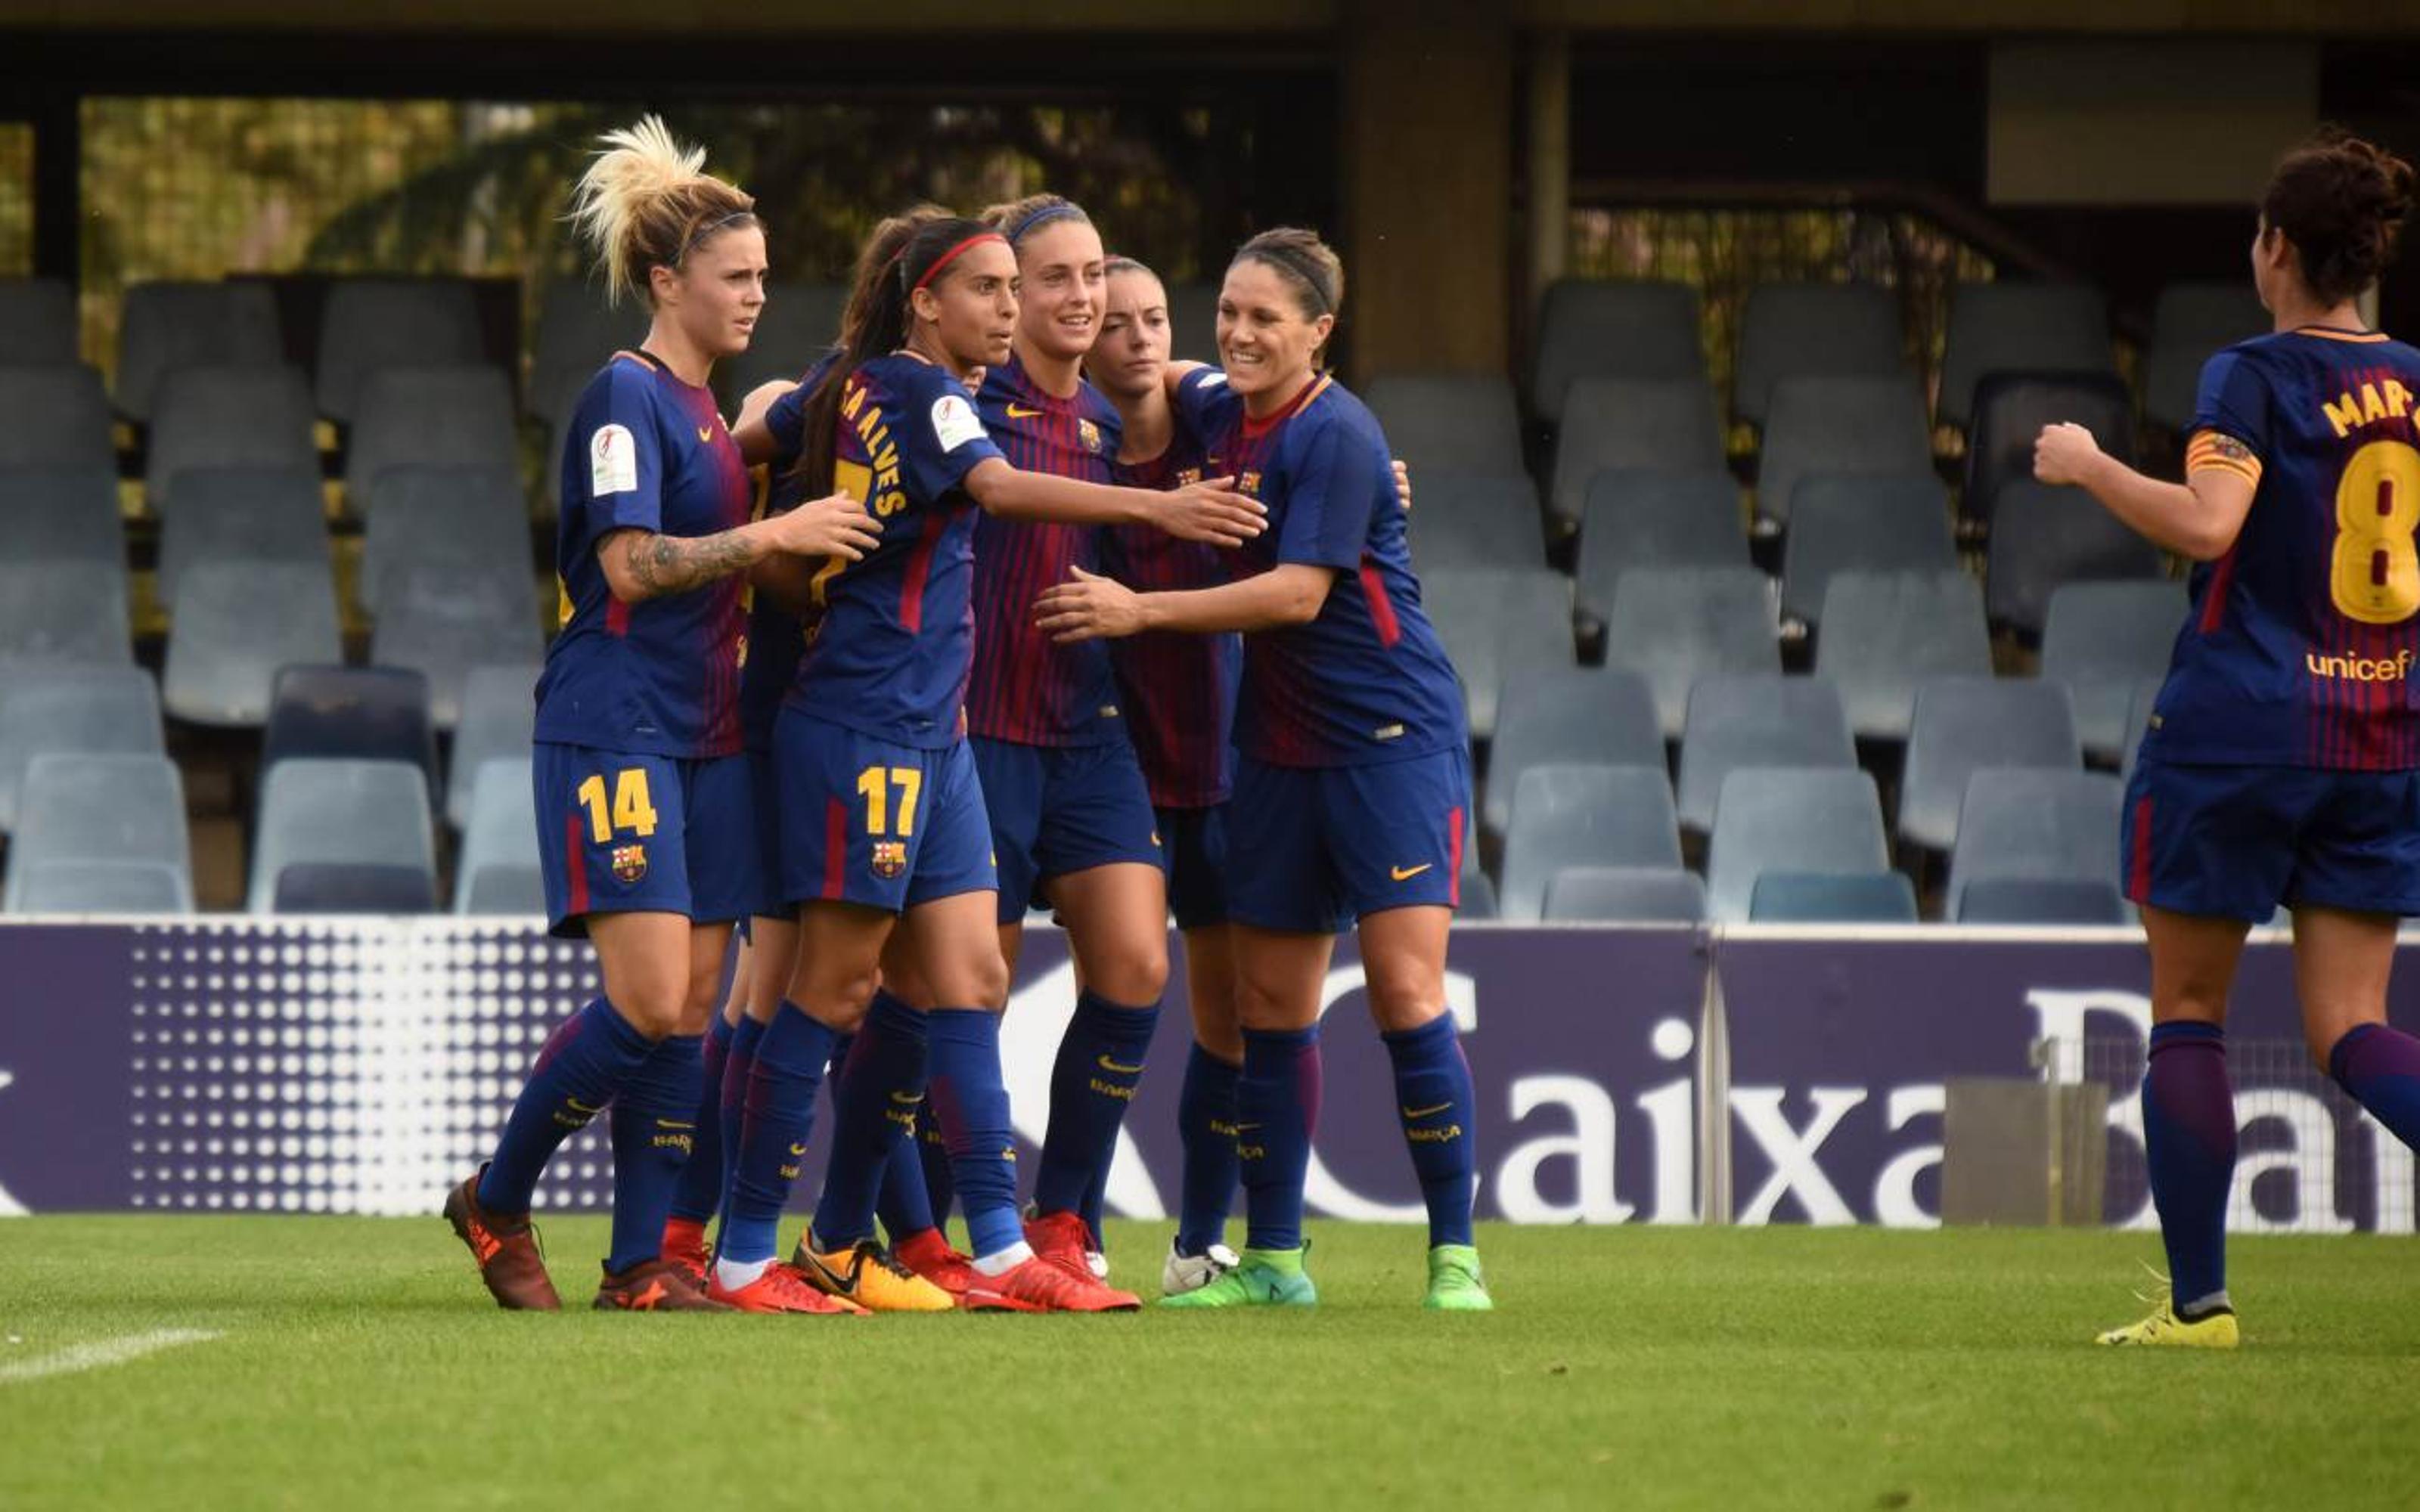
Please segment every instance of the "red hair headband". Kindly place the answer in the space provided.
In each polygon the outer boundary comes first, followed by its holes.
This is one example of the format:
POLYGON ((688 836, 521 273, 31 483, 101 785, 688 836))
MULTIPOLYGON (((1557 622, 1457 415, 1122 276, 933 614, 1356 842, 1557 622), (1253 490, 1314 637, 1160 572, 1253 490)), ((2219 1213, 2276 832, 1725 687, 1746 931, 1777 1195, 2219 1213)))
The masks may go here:
POLYGON ((997 241, 1006 245, 1006 239, 997 231, 986 230, 963 239, 940 255, 910 287, 910 292, 927 287, 947 267, 950 263, 970 248, 987 241, 997 241))

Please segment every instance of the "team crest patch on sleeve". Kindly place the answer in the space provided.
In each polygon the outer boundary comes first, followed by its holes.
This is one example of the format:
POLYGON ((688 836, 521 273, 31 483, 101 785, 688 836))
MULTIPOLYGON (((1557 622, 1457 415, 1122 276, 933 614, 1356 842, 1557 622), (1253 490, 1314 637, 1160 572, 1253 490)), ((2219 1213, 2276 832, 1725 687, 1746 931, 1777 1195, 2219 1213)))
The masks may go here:
POLYGON ((954 451, 967 442, 982 439, 985 433, 978 413, 966 397, 952 393, 936 401, 931 410, 931 419, 936 438, 944 452, 954 451))
POLYGON ((1098 454, 1103 450, 1103 441, 1100 430, 1095 423, 1088 419, 1079 419, 1078 427, 1079 443, 1088 453, 1098 454))
POLYGON ((634 440, 628 428, 619 424, 608 424, 594 433, 589 448, 592 475, 591 496, 603 496, 625 491, 635 491, 638 486, 637 464, 634 440))
POLYGON ((646 875, 647 861, 644 845, 634 843, 614 847, 611 855, 611 871, 615 880, 626 886, 636 884, 646 875))
POLYGON ((876 876, 886 881, 898 879, 905 872, 907 866, 907 848, 905 841, 876 841, 872 845, 871 867, 876 876))

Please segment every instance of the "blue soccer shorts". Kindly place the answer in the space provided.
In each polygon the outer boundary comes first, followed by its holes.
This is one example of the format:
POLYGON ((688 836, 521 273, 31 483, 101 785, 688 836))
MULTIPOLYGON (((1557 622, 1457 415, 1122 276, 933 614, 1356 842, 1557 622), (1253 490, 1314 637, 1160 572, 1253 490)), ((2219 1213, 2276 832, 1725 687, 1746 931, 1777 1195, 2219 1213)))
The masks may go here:
POLYGON ((623 912, 664 912, 683 915, 699 923, 731 921, 746 917, 759 889, 752 797, 746 758, 737 755, 694 761, 539 741, 534 748, 533 768, 540 857, 551 927, 557 935, 582 937, 589 914, 623 912))
POLYGON ((1309 768, 1283 767, 1240 758, 1227 825, 1227 916, 1233 922, 1277 931, 1335 933, 1361 917, 1393 908, 1419 905, 1458 906, 1460 868, 1470 790, 1467 755, 1458 748, 1375 764, 1309 768))
POLYGON ((1178 928, 1187 930, 1224 924, 1227 919, 1226 870, 1228 847, 1228 804, 1223 803, 1197 808, 1161 808, 1156 810, 1158 830, 1163 845, 1170 904, 1178 928))
POLYGON ((990 824, 999 876, 999 921, 1004 925, 1021 921, 1048 879, 1123 861, 1160 868, 1163 849, 1145 781, 1130 744, 1125 741, 1079 747, 1040 747, 976 737, 970 741, 990 824))
POLYGON ((2267 922, 2281 903, 2407 916, 2420 913, 2420 771, 2380 772, 2265 765, 2192 765, 2165 763, 2147 753, 2138 759, 2121 809, 2121 872, 2127 895, 2134 902, 2179 913, 2267 922))
POLYGON ((787 904, 842 901, 897 913, 932 900, 996 887, 985 799, 966 741, 937 749, 896 744, 785 708, 777 721, 774 762, 781 787, 781 893, 787 904))

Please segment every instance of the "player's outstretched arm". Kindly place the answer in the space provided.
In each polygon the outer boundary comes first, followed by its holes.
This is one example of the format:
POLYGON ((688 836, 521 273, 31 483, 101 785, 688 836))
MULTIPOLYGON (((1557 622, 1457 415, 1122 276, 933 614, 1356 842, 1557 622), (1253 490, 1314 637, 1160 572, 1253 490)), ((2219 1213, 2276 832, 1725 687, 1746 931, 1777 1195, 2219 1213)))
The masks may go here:
MULTIPOLYGON (((2226 468, 2195 471, 2182 486, 2151 479, 2102 452, 2087 428, 2071 423, 2045 426, 2035 443, 2035 476, 2045 484, 2081 486, 2127 525, 2164 548, 2200 563, 2224 555, 2239 535, 2255 495, 2255 484, 2226 468)), ((2242 443, 2222 437, 2223 445, 2240 448, 2242 443)))
POLYGON ((1168 492, 1095 484, 1020 470, 996 458, 978 463, 966 476, 964 486, 987 513, 1002 517, 1083 525, 1150 525, 1182 539, 1233 547, 1262 533, 1266 509, 1256 500, 1234 492, 1232 479, 1210 480, 1168 492))
POLYGON ((1108 578, 1075 567, 1071 580, 1047 589, 1033 606, 1035 626, 1060 643, 1125 637, 1151 630, 1206 633, 1259 631, 1309 623, 1319 615, 1335 577, 1335 569, 1302 563, 1285 563, 1237 581, 1200 590, 1139 594, 1108 578))
POLYGON ((628 604, 690 591, 780 556, 836 556, 854 563, 877 545, 879 526, 856 501, 843 493, 799 504, 782 514, 706 536, 682 537, 625 529, 609 534, 597 547, 598 558, 614 596, 628 604))

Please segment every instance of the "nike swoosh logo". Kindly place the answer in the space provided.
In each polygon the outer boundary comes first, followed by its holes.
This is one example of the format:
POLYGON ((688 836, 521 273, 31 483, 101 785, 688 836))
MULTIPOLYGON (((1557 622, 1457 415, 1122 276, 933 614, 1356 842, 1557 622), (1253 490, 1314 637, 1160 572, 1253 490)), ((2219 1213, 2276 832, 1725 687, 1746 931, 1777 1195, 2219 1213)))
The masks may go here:
POLYGON ((582 1115, 592 1115, 601 1110, 602 1104, 593 1106, 585 1104, 573 1098, 567 1097, 564 1100, 570 1110, 582 1115))
POLYGON ((1415 1109, 1404 1107, 1401 1109, 1403 1117, 1409 1119, 1424 1119, 1450 1109, 1453 1104, 1450 1102, 1420 1109, 1415 1109))
POLYGON ((819 1257, 809 1251, 806 1257, 825 1289, 835 1295, 854 1301, 858 1288, 858 1274, 854 1265, 846 1276, 835 1271, 819 1257))
POLYGON ((803 1156, 807 1149, 807 1146, 803 1143, 794 1143, 789 1148, 789 1152, 794 1156, 803 1156))
POLYGON ((1114 1074, 1140 1074, 1144 1069, 1140 1063, 1129 1066, 1117 1063, 1107 1054, 1096 1058, 1099 1068, 1114 1074))
POLYGON ((710 442, 713 433, 711 427, 700 426, 697 430, 698 440, 702 443, 710 442))
POLYGON ((1435 863, 1424 863, 1418 866, 1409 868, 1390 867, 1390 876, 1396 883, 1408 880, 1433 869, 1435 863))
POLYGON ((1012 419, 1038 418, 1044 413, 1043 409, 1021 407, 1012 404, 1006 407, 1006 415, 1012 419))
POLYGON ((920 1106, 924 1099, 920 1095, 894 1091, 889 1095, 894 1103, 910 1107, 920 1106))
POLYGON ((1237 1123, 1233 1127, 1237 1134, 1258 1129, 1263 1126, 1257 1123, 1237 1123))

